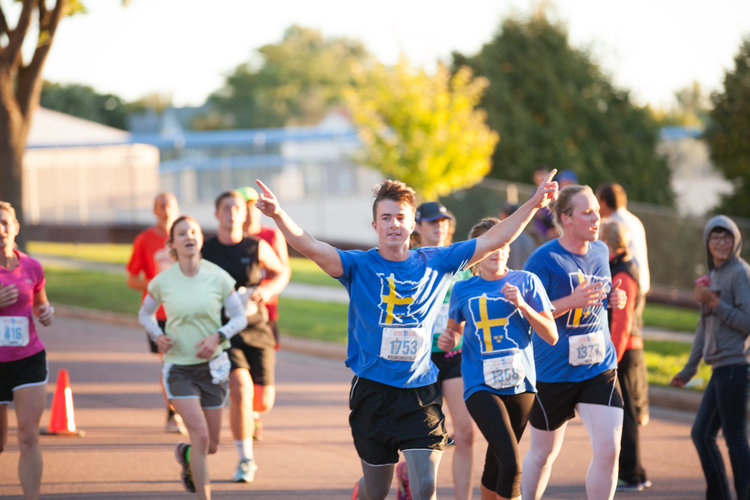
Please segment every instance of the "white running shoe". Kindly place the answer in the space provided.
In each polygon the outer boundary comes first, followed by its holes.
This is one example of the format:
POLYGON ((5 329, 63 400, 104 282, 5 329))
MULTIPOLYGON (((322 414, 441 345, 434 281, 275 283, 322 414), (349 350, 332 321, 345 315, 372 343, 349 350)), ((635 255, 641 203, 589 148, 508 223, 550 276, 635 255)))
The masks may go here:
POLYGON ((245 483, 253 482, 257 469, 257 465, 253 459, 246 459, 239 462, 235 473, 233 479, 236 482, 247 482, 245 483))

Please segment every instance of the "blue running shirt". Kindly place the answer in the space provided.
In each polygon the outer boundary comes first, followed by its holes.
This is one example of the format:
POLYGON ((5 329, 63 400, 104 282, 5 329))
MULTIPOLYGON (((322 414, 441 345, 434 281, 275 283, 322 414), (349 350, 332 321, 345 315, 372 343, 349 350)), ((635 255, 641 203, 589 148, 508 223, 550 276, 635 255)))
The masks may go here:
POLYGON ((406 261, 390 261, 383 258, 376 249, 346 251, 338 250, 344 272, 338 279, 349 293, 347 364, 356 375, 388 385, 403 388, 420 387, 434 383, 437 378, 437 369, 431 361, 432 335, 435 321, 454 274, 465 268, 475 251, 476 240, 469 240, 446 247, 428 247, 411 250, 406 261))
MULTIPOLYGON (((534 352, 538 380, 545 382, 577 382, 589 379, 607 370, 617 367, 616 356, 609 332, 606 308, 608 299, 604 299, 602 306, 574 309, 556 318, 559 340, 555 346, 551 346, 537 336, 533 336, 534 352), (595 348, 590 344, 579 344, 584 341, 584 335, 595 335, 601 339, 601 348, 595 348), (597 361, 575 365, 571 364, 571 359, 584 357, 588 355, 597 361)), ((607 291, 611 290, 611 278, 608 260, 609 253, 606 244, 600 241, 590 242, 588 253, 583 255, 575 254, 565 250, 555 238, 544 244, 534 251, 526 262, 525 269, 537 275, 552 301, 571 295, 576 287, 587 278, 590 283, 603 282, 607 291)))
POLYGON ((498 394, 517 394, 525 392, 536 392, 535 386, 536 380, 531 326, 514 304, 505 299, 502 290, 507 282, 518 288, 523 298, 532 309, 539 312, 552 310, 552 306, 542 285, 536 276, 525 271, 510 271, 500 280, 487 281, 478 276, 455 284, 452 291, 449 316, 459 323, 464 322, 462 361, 461 365, 464 387, 464 400, 480 389, 498 394))

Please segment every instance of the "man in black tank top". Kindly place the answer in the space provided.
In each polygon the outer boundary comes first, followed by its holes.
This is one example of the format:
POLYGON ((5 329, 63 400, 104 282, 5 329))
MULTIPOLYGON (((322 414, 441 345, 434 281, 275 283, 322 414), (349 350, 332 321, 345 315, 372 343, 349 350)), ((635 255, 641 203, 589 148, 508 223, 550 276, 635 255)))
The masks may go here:
POLYGON ((253 482, 257 467, 253 455, 254 412, 265 412, 271 409, 275 400, 274 372, 275 368, 275 339, 268 322, 267 311, 263 304, 275 295, 280 293, 289 281, 289 271, 283 266, 270 246, 265 241, 242 234, 247 205, 241 195, 235 191, 228 191, 221 194, 215 202, 218 225, 217 235, 205 241, 201 256, 225 269, 236 281, 236 287, 245 302, 248 327, 232 338, 229 356, 232 365, 230 375, 230 426, 239 457, 239 463, 233 479, 238 482, 253 482))

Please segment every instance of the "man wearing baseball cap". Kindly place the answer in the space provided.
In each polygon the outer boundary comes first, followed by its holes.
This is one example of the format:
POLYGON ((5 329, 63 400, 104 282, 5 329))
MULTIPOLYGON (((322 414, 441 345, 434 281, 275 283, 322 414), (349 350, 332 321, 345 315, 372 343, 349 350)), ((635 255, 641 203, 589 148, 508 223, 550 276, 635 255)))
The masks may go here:
MULTIPOLYGON (((442 393, 444 403, 448 406, 453 423, 453 441, 455 445, 452 468, 455 499, 470 498, 473 459, 472 449, 474 425, 463 398, 463 382, 461 374, 461 342, 449 353, 437 347, 437 339, 447 326, 450 289, 442 302, 433 331, 432 350, 431 359, 438 369, 438 380, 442 393)), ((455 219, 445 206, 436 201, 422 203, 417 208, 415 214, 416 227, 412 235, 411 247, 445 247, 451 245, 455 228, 455 219)), ((396 500, 411 499, 406 461, 401 461, 396 467, 397 487, 396 500)), ((471 276, 471 272, 466 269, 456 273, 452 281, 464 280, 471 276)))
POLYGON ((417 225, 412 236, 411 247, 414 248, 422 246, 445 246, 451 243, 452 238, 455 228, 453 215, 441 203, 432 201, 423 203, 417 207, 415 214, 415 221, 417 225))

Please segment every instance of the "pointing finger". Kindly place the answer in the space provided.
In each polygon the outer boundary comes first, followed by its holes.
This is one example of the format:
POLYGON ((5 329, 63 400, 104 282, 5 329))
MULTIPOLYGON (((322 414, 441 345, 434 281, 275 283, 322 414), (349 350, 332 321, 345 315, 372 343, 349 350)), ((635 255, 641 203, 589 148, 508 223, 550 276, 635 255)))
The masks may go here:
POLYGON ((256 183, 262 190, 265 196, 270 196, 273 194, 270 190, 263 182, 258 179, 256 179, 256 183))
POLYGON ((557 173, 557 169, 552 169, 548 174, 544 181, 543 180, 543 184, 549 184, 557 173))

